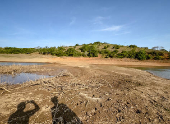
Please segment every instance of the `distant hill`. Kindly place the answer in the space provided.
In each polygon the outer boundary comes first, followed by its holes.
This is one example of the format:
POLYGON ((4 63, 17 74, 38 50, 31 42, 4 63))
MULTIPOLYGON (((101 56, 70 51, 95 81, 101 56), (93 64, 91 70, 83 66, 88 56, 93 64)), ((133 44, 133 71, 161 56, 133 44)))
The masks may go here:
POLYGON ((43 55, 50 54, 56 56, 70 56, 77 57, 81 56, 86 57, 98 57, 99 55, 104 58, 131 58, 141 60, 145 60, 152 59, 157 60, 170 59, 170 52, 169 52, 162 48, 164 47, 153 47, 153 49, 148 49, 148 47, 139 47, 135 45, 124 46, 122 45, 112 44, 99 42, 96 42, 88 44, 83 44, 81 45, 77 44, 74 46, 62 46, 55 48, 57 47, 48 47, 40 48, 42 47, 32 48, 20 48, 10 47, 0 48, 0 54, 30 54, 36 52, 37 52, 40 54, 45 54, 43 55))

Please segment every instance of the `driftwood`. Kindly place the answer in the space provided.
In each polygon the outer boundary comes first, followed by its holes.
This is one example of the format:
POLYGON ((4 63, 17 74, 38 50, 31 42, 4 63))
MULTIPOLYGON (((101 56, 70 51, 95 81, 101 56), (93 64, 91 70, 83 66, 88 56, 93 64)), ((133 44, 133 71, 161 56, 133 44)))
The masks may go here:
POLYGON ((5 90, 5 91, 10 92, 10 91, 3 87, 0 87, 0 89, 5 90))

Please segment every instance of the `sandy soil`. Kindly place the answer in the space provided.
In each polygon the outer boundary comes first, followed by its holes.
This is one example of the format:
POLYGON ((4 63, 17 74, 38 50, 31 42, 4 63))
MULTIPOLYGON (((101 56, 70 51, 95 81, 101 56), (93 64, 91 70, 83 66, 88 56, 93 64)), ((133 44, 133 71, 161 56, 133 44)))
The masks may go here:
POLYGON ((26 55, 24 54, 0 54, 0 61, 17 62, 39 62, 56 63, 65 64, 71 66, 88 66, 92 64, 110 64, 114 65, 131 66, 170 66, 170 60, 165 61, 165 60, 163 61, 159 60, 161 61, 156 60, 158 61, 151 60, 147 61, 142 61, 131 59, 125 58, 121 59, 113 58, 114 59, 108 58, 97 58, 79 57, 58 57, 49 55, 31 54, 26 55))
MULTIPOLYGON (((6 66, 1 69, 0 73, 5 73, 9 72, 15 74, 19 73, 26 70, 31 73, 46 74, 55 76, 51 78, 41 79, 37 80, 15 85, 1 84, 0 87, 0 124, 19 122, 25 123, 29 121, 30 124, 41 123, 48 124, 58 119, 53 119, 55 114, 60 121, 64 123, 63 119, 73 123, 96 124, 100 123, 103 124, 108 123, 113 124, 117 123, 128 124, 130 123, 135 124, 143 124, 147 123, 154 124, 170 124, 170 80, 164 79, 143 71, 135 69, 114 66, 112 62, 119 63, 119 61, 123 63, 128 63, 129 60, 124 61, 118 60, 101 60, 84 58, 80 59, 70 58, 58 58, 54 57, 52 58, 47 56, 43 58, 45 62, 49 62, 63 63, 61 64, 54 64, 31 66, 14 66, 8 67, 6 66)), ((32 56, 25 58, 21 57, 24 61, 28 60, 31 61, 32 56)), ((159 63, 151 62, 157 65, 168 65, 168 63, 159 63)), ((139 61, 133 60, 133 63, 140 63, 139 61)), ((150 62, 140 62, 143 63, 152 63, 150 62)), ((15 57, 11 60, 17 60, 15 57)), ((10 59, 8 58, 4 62, 10 59)))

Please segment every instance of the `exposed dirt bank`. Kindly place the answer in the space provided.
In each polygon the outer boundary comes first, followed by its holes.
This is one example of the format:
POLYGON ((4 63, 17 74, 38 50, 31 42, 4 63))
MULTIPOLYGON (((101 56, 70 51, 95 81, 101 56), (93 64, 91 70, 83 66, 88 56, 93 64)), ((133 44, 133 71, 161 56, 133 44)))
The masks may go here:
MULTIPOLYGON (((67 65, 53 64, 37 66, 33 72, 38 73, 54 75, 56 77, 27 82, 23 84, 13 85, 1 85, 0 96, 0 123, 10 123, 20 121, 26 122, 28 119, 30 124, 41 123, 47 124, 52 123, 52 118, 55 112, 58 119, 62 121, 62 118, 77 123, 83 123, 87 124, 96 123, 108 123, 112 124, 119 123, 130 124, 128 123, 137 124, 145 123, 162 124, 170 124, 170 80, 168 80, 154 76, 149 73, 140 70, 120 67, 118 67, 111 65, 96 65, 76 63, 71 63, 78 67, 69 66, 69 61, 67 65), (39 66, 45 70, 43 71, 39 70, 39 66), (25 109, 21 105, 26 105, 25 109)), ((24 68, 23 66, 15 68, 16 72, 19 72, 20 68, 24 68)), ((10 71, 14 69, 6 69, 10 71)), ((68 59, 62 58, 68 61, 68 59)))
POLYGON ((162 61, 156 61, 152 60, 148 61, 141 61, 132 59, 128 59, 124 58, 125 59, 120 59, 112 58, 114 59, 108 58, 94 58, 76 57, 58 57, 49 55, 31 54, 25 55, 27 54, 0 54, 0 61, 17 62, 43 62, 56 63, 65 64, 71 66, 88 66, 92 64, 107 64, 123 66, 170 66, 170 61, 166 60, 162 61))

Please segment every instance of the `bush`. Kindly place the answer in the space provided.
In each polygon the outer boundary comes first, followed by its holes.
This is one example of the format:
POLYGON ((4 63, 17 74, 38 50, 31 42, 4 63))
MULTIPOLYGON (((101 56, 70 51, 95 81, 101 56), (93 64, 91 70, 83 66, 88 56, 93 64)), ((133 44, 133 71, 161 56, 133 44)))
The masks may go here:
POLYGON ((137 46, 135 45, 129 45, 130 48, 137 48, 137 46))
POLYGON ((152 51, 147 53, 153 56, 163 56, 165 54, 163 52, 159 51, 152 51))
POLYGON ((108 49, 106 48, 110 47, 110 45, 106 45, 106 47, 105 45, 103 49, 108 49))
POLYGON ((162 57, 158 55, 153 58, 155 60, 162 60, 162 57))
POLYGON ((124 58, 128 56, 128 52, 126 51, 122 51, 122 52, 117 54, 117 57, 120 58, 124 58))
POLYGON ((99 41, 95 42, 92 44, 96 45, 100 45, 103 44, 99 41))
POLYGON ((132 50, 128 52, 128 56, 126 57, 131 58, 135 58, 136 54, 136 50, 134 49, 133 49, 132 50))
POLYGON ((170 59, 170 51, 168 54, 168 58, 170 59))
POLYGON ((113 51, 109 53, 109 57, 113 58, 114 57, 115 57, 118 51, 113 51))
POLYGON ((77 52, 74 48, 71 48, 67 49, 66 53, 65 51, 66 55, 71 56, 76 56, 77 52))
POLYGON ((169 52, 165 49, 161 49, 160 51, 165 52, 169 52))
POLYGON ((85 53, 81 53, 81 56, 86 57, 87 55, 85 53))
POLYGON ((103 49, 107 49, 107 45, 106 47, 105 45, 103 49))
POLYGON ((64 51, 60 50, 57 50, 55 53, 56 56, 67 56, 64 51))
POLYGON ((147 55, 146 58, 147 60, 152 59, 152 56, 151 55, 147 55))
POLYGON ((136 53, 136 57, 134 58, 137 58, 139 60, 146 60, 147 56, 146 51, 144 50, 140 50, 140 51, 136 53))
POLYGON ((57 49, 63 51, 65 50, 65 48, 61 46, 62 47, 58 47, 57 49))
POLYGON ((81 51, 82 52, 88 51, 90 46, 85 44, 83 46, 79 48, 81 51))
POLYGON ((112 51, 116 54, 118 53, 118 50, 116 50, 112 51))
POLYGON ((99 53, 97 49, 93 46, 90 46, 88 49, 89 54, 88 52, 87 56, 92 57, 98 57, 98 53, 99 53))
POLYGON ((115 49, 119 49, 121 47, 118 45, 114 45, 113 48, 115 49))

